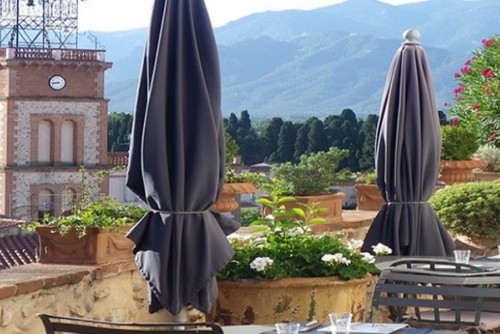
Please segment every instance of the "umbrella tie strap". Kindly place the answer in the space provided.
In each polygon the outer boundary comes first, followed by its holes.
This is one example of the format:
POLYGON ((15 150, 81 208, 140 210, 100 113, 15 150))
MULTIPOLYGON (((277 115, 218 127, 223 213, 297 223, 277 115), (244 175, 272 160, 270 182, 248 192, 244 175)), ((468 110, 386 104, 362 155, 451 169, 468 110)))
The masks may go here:
POLYGON ((155 213, 165 214, 180 215, 199 214, 203 214, 209 212, 208 210, 200 211, 170 211, 156 210, 152 209, 151 211, 155 213))
POLYGON ((427 201, 415 201, 411 202, 388 202, 389 205, 394 205, 411 204, 425 204, 429 202, 427 201))

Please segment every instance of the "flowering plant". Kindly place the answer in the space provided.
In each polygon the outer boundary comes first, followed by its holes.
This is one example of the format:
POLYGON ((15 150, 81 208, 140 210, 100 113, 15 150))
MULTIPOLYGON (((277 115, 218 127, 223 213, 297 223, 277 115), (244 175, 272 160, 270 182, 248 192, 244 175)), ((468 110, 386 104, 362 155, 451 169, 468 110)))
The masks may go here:
POLYGON ((347 280, 365 277, 369 273, 375 273, 379 272, 374 264, 375 260, 374 256, 368 253, 359 253, 363 241, 353 240, 347 243, 343 243, 339 236, 329 234, 313 235, 308 224, 325 222, 323 218, 314 217, 316 212, 323 210, 315 205, 310 207, 305 205, 287 210, 283 204, 293 200, 293 197, 276 195, 275 188, 270 193, 269 197, 257 199, 261 204, 269 208, 272 213, 252 223, 259 226, 251 235, 234 235, 227 236, 235 251, 233 258, 218 274, 218 279, 276 279, 298 277, 314 277, 337 276, 343 280, 347 280))
POLYGON ((450 113, 459 117, 461 125, 473 129, 477 135, 480 142, 484 144, 488 143, 500 148, 500 39, 500 35, 496 35, 488 39, 482 41, 482 48, 472 52, 473 56, 464 65, 460 70, 460 73, 455 73, 455 78, 459 85, 454 91, 456 103, 450 110, 450 113))

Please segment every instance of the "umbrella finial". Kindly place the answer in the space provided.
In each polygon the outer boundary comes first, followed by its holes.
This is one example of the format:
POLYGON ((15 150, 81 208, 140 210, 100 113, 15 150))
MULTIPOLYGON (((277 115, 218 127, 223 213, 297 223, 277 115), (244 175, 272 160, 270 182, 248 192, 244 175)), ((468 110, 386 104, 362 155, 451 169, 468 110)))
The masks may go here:
POLYGON ((420 38, 420 33, 418 30, 414 29, 407 29, 403 34, 404 39, 405 37, 405 43, 419 43, 418 41, 420 38))

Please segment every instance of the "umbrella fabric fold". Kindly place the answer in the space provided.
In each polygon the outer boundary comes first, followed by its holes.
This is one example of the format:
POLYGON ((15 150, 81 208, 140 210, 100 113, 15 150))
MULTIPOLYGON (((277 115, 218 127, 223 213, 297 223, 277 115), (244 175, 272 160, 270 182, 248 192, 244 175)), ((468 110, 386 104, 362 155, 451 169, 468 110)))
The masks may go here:
POLYGON ((239 223, 209 210, 222 188, 224 173, 224 136, 221 111, 219 58, 211 24, 204 2, 200 0, 155 0, 152 19, 144 54, 136 101, 126 185, 149 206, 150 210, 129 232, 127 236, 136 243, 134 250, 136 262, 150 289, 149 311, 152 313, 164 308, 176 316, 186 305, 191 305, 203 312, 208 312, 217 296, 216 274, 232 257, 233 251, 225 236, 239 228, 239 223))
POLYGON ((384 90, 381 106, 379 122, 377 127, 375 149, 375 162, 378 187, 386 203, 375 218, 364 240, 363 251, 372 252, 372 246, 380 242, 392 248, 394 255, 414 255, 445 256, 453 253, 454 242, 439 220, 428 202, 436 182, 439 171, 441 140, 439 118, 436 106, 431 73, 424 50, 412 36, 415 31, 410 31, 409 39, 397 50, 390 67, 384 90))

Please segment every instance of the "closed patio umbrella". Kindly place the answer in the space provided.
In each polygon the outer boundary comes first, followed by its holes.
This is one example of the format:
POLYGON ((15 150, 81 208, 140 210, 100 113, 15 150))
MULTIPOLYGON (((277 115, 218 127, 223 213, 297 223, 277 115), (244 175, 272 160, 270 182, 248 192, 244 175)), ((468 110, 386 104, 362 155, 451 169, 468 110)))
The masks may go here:
POLYGON ((136 243, 134 251, 137 265, 148 284, 150 292, 149 309, 151 313, 165 308, 175 316, 189 304, 207 314, 217 296, 216 274, 232 257, 233 251, 225 236, 235 231, 239 224, 222 215, 209 211, 222 187, 224 174, 224 142, 221 110, 219 58, 211 23, 203 0, 155 0, 152 19, 143 59, 134 115, 127 179, 127 186, 147 204, 150 210, 129 232, 127 236, 136 243))
POLYGON ((380 242, 390 247, 393 251, 393 255, 406 255, 445 256, 453 253, 454 242, 438 219, 428 201, 435 185, 439 170, 441 143, 440 127, 430 70, 424 50, 418 42, 419 34, 416 30, 408 30, 403 34, 406 40, 397 51, 391 63, 382 98, 379 122, 377 126, 375 149, 375 162, 378 187, 386 203, 375 218, 365 238, 362 251, 372 252, 372 246, 380 242))

